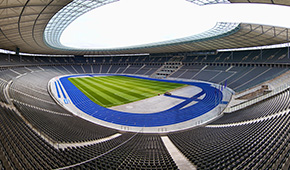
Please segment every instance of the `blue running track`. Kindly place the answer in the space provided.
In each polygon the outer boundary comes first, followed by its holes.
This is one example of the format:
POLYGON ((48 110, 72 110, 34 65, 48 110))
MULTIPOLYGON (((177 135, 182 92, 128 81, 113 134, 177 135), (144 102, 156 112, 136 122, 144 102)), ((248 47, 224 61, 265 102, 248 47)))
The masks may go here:
MULTIPOLYGON (((190 82, 167 80, 162 80, 135 76, 121 75, 124 76, 152 80, 169 82, 186 84, 198 87, 202 89, 202 91, 194 96, 189 98, 178 96, 167 96, 172 97, 183 99, 184 101, 177 105, 176 105, 169 109, 164 111, 149 114, 131 113, 112 110, 101 106, 93 102, 76 87, 67 79, 71 77, 85 76, 83 75, 74 75, 60 78, 61 82, 72 102, 77 108, 87 114, 104 121, 120 125, 128 126, 141 127, 153 127, 171 125, 184 122, 193 119, 202 115, 212 110, 213 109, 222 102, 223 95, 221 91, 217 88, 213 87, 209 84, 200 82, 190 82), (197 103, 189 107, 182 109, 185 106, 193 101, 197 101, 197 103), (203 99, 197 99, 204 94, 206 94, 203 99)), ((101 76, 103 75, 97 74, 95 76, 101 76)), ((102 76, 109 76, 107 74, 102 76)))

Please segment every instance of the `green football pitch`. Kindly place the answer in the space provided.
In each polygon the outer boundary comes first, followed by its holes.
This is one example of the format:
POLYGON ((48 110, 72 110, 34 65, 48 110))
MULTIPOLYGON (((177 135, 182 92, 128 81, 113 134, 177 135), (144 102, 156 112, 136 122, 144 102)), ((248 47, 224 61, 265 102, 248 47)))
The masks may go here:
POLYGON ((99 77, 79 77, 69 78, 70 83, 71 82, 89 98, 94 102, 104 107, 110 107, 125 104, 144 99, 162 94, 168 91, 171 91, 177 88, 181 87, 186 86, 185 84, 173 83, 141 79, 123 76, 101 76, 99 77))

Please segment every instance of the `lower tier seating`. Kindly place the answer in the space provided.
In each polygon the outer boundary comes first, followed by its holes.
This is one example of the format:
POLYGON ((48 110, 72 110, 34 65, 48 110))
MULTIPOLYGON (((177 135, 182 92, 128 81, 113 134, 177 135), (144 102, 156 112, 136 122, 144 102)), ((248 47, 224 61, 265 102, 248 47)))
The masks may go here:
POLYGON ((218 127, 214 128, 208 127, 203 127, 176 133, 169 134, 169 137, 182 153, 194 164, 200 169, 243 169, 247 167, 249 169, 276 169, 289 167, 289 163, 290 145, 290 138, 289 134, 290 130, 290 113, 277 117, 255 123, 229 127, 218 127))

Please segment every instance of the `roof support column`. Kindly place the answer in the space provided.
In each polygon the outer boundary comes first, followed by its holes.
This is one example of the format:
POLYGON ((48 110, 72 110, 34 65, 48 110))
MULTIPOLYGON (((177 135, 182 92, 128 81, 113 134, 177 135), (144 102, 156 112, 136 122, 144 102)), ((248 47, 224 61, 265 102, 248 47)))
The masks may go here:
POLYGON ((20 48, 16 47, 15 52, 16 55, 19 56, 20 48))
POLYGON ((289 55, 286 57, 290 58, 289 49, 290 42, 289 44, 289 41, 287 46, 289 47, 287 47, 288 51, 287 54, 289 55))

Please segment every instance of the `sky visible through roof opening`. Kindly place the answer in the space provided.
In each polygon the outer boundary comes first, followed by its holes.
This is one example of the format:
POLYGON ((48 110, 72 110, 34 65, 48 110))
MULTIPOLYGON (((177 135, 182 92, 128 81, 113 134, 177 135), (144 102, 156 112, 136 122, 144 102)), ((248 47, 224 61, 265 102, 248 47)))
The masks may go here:
POLYGON ((203 32, 212 28, 219 22, 233 22, 254 23, 266 25, 271 25, 290 28, 290 21, 286 19, 290 14, 290 7, 277 5, 255 4, 222 4, 199 6, 185 0, 122 0, 97 8, 81 16, 68 26, 63 33, 60 40, 63 45, 75 48, 100 49, 120 48, 129 46, 140 45, 186 37, 203 32))

